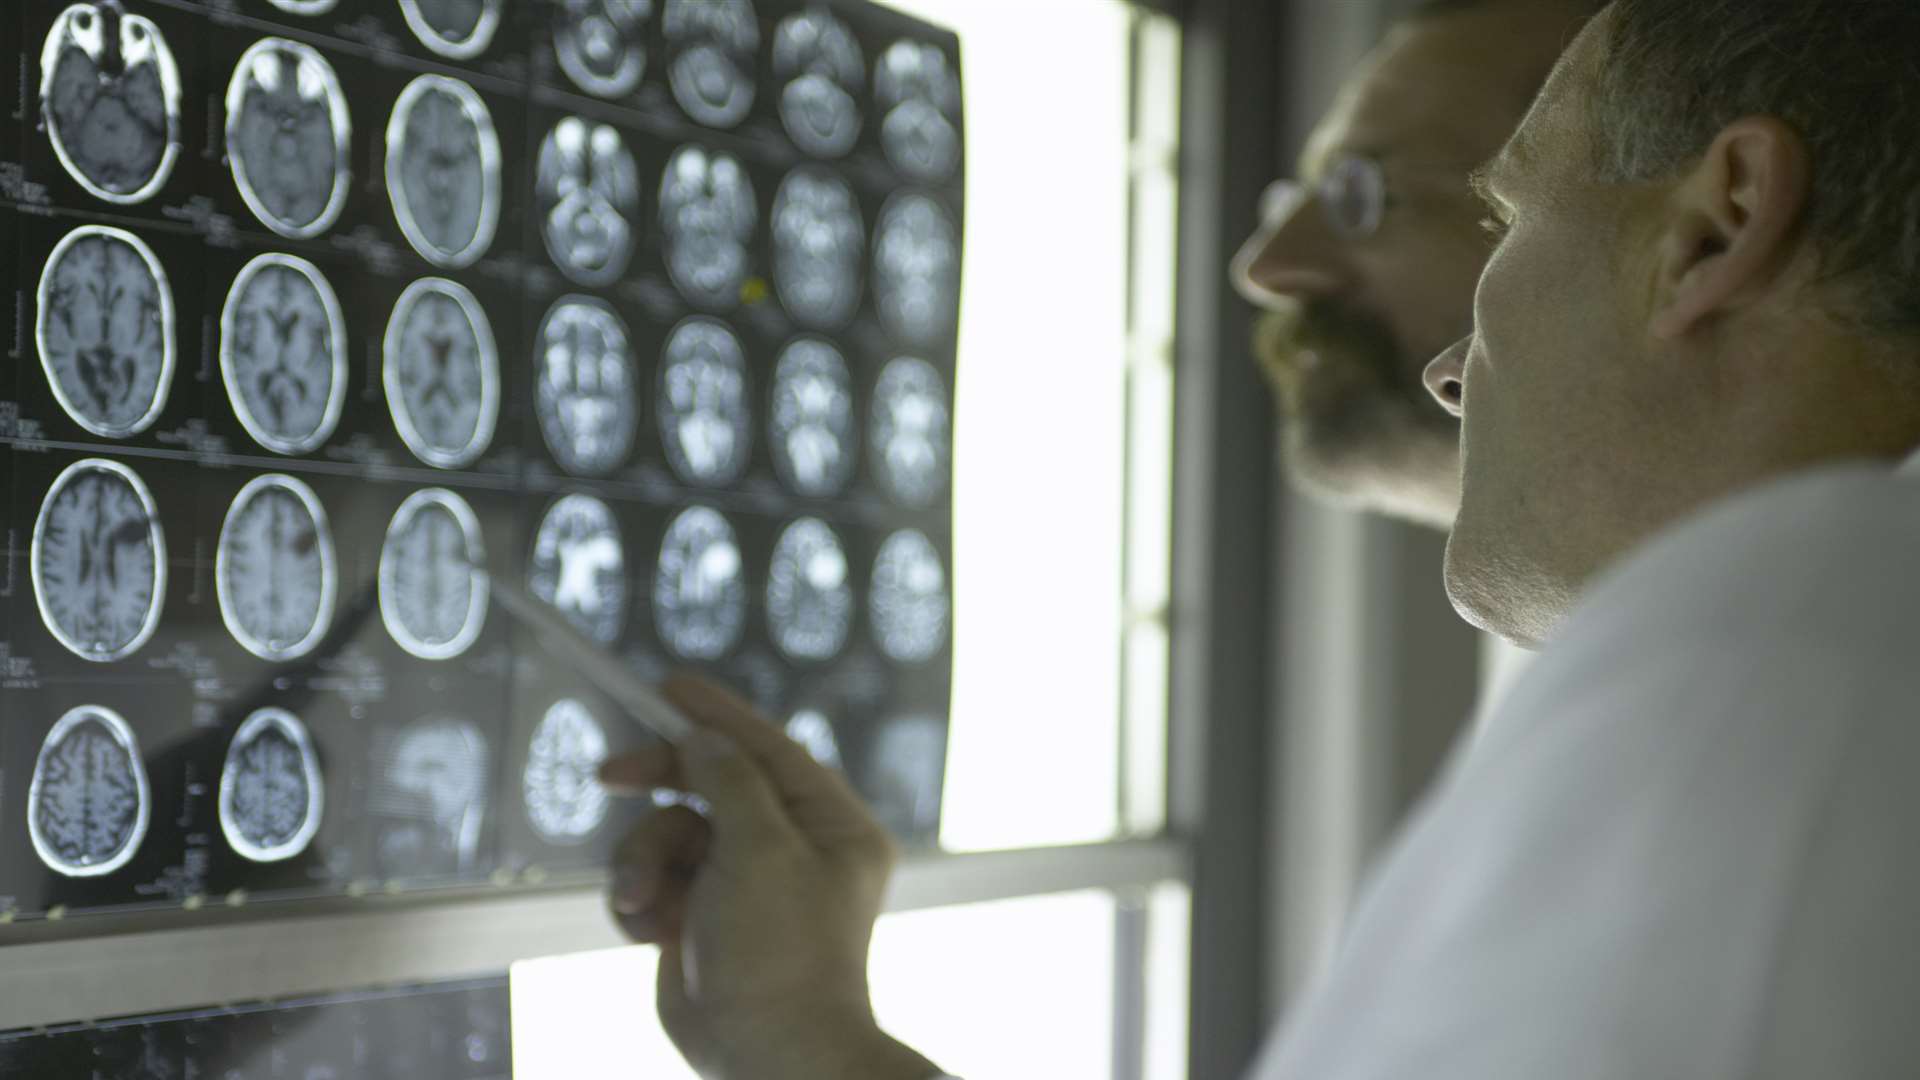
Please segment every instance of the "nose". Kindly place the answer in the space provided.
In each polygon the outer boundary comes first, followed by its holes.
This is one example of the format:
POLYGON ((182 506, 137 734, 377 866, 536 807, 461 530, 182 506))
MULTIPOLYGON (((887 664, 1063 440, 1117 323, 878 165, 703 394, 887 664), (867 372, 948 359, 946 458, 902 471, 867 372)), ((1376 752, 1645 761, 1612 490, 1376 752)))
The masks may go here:
POLYGON ((1424 383, 1431 394, 1446 411, 1457 418, 1463 414, 1464 364, 1472 342, 1471 336, 1457 342, 1429 363, 1424 372, 1424 383))
POLYGON ((1233 262, 1232 275, 1236 288, 1250 303, 1271 309, 1287 302, 1331 294, 1341 289, 1344 273, 1339 244, 1323 214, 1316 211, 1311 199, 1296 185, 1275 185, 1263 199, 1262 224, 1240 249, 1233 262))

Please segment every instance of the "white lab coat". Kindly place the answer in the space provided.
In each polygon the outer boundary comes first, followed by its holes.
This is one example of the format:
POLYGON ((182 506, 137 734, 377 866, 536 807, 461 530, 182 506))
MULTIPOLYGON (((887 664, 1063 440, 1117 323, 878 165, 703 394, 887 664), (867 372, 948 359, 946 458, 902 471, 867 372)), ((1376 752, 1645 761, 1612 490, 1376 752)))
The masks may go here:
POLYGON ((1920 1077, 1920 453, 1899 473, 1867 465, 1815 470, 1734 498, 1661 535, 1598 582, 1556 639, 1456 756, 1371 878, 1335 963, 1293 1012, 1254 1075, 1259 1080, 1883 1080, 1920 1077))

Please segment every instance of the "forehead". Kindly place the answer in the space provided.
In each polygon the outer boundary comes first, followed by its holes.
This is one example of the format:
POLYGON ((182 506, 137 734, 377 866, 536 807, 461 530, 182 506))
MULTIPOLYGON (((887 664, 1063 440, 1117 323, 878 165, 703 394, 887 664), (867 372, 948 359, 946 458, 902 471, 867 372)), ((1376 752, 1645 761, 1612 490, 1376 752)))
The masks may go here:
POLYGON ((1494 164, 1494 171, 1503 174, 1536 171, 1546 162, 1575 159, 1560 152, 1585 130, 1580 107, 1600 61, 1609 9, 1588 23, 1554 66, 1540 92, 1494 164))

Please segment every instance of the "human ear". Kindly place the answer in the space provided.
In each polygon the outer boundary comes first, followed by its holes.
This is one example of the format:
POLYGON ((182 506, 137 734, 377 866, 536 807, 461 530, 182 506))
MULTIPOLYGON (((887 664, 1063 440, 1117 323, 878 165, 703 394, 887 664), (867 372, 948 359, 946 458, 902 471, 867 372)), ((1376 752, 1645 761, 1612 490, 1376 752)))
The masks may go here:
POLYGON ((1782 120, 1765 116, 1743 118, 1727 126, 1668 197, 1669 215, 1658 242, 1655 301, 1649 328, 1655 337, 1668 340, 1680 338, 1717 315, 1724 314, 1764 292, 1791 261, 1795 229, 1806 210, 1811 184, 1810 154, 1803 138, 1782 120))

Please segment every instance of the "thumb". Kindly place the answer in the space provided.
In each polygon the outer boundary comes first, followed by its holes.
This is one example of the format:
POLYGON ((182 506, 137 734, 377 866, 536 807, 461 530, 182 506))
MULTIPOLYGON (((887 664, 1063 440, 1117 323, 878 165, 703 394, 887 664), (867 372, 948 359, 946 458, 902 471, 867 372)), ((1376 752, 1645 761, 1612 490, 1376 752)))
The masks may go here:
POLYGON ((704 798, 710 806, 707 815, 714 835, 710 858, 725 858, 734 853, 762 851, 799 842, 801 838, 766 773, 732 738, 711 729, 695 729, 677 745, 687 790, 704 798))

